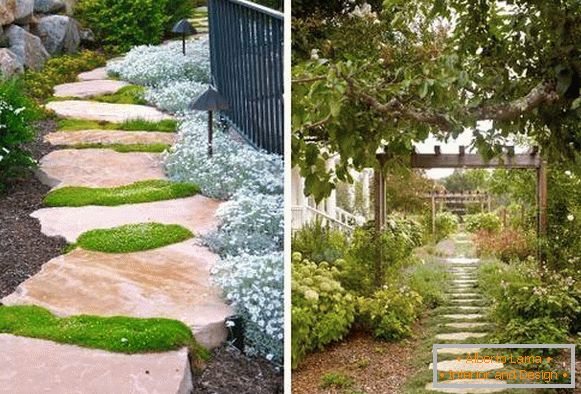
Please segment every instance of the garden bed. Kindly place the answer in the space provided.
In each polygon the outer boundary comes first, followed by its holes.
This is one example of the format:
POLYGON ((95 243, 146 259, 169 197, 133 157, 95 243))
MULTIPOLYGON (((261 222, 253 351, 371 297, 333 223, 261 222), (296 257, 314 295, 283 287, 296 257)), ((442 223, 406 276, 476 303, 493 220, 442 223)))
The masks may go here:
MULTIPOLYGON (((0 195, 0 237, 1 241, 0 256, 0 298, 9 294, 22 282, 39 271, 42 265, 47 261, 61 254, 67 243, 64 239, 47 237, 41 233, 39 224, 37 220, 29 216, 32 212, 42 207, 42 201, 50 188, 42 184, 31 173, 30 176, 10 183, 6 191, 0 195)), ((43 142, 43 135, 56 130, 56 122, 49 120, 37 122, 38 133, 34 141, 26 146, 37 160, 54 149, 50 145, 43 142)))

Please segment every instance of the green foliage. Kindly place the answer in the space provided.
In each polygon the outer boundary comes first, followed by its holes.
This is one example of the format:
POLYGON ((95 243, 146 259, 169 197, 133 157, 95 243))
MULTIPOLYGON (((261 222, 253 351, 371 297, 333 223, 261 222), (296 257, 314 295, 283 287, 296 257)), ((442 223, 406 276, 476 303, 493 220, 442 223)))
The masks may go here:
POLYGON ((578 330, 581 311, 581 289, 575 279, 550 270, 531 258, 525 261, 514 261, 509 265, 498 262, 484 263, 479 270, 478 282, 485 295, 492 300, 492 315, 502 329, 497 335, 497 340, 506 343, 565 343, 567 332, 578 330))
POLYGON ((472 233, 475 233, 479 231, 496 232, 500 231, 501 225, 501 219, 494 213, 491 212, 487 213, 481 213, 470 215, 464 217, 466 225, 466 230, 472 233))
POLYGON ((346 292, 338 280, 339 273, 337 269, 324 262, 317 265, 307 260, 303 260, 300 253, 294 252, 292 260, 292 367, 296 368, 300 360, 309 352, 321 348, 327 344, 341 339, 349 330, 355 318, 355 311, 354 298, 346 292))
POLYGON ((431 309, 443 304, 446 300, 445 289, 444 285, 449 278, 449 275, 443 266, 427 265, 422 264, 414 268, 409 278, 409 284, 410 288, 422 297, 422 302, 424 307, 431 309))
POLYGON ((170 33, 174 25, 179 21, 183 19, 191 19, 194 15, 196 6, 194 0, 167 0, 165 14, 169 16, 169 17, 166 23, 165 30, 166 33, 170 33))
POLYGON ((111 52, 124 52, 136 45, 159 44, 163 37, 165 29, 170 19, 167 13, 168 0, 80 0, 75 7, 75 15, 84 24, 91 27, 97 39, 111 52))
POLYGON ((458 217, 452 213, 444 211, 445 212, 439 212, 436 214, 435 227, 436 227, 435 242, 442 240, 453 234, 457 231, 458 227, 458 217))
POLYGON ((83 315, 61 318, 55 316, 45 309, 37 306, 2 306, 0 310, 0 332, 14 335, 48 340, 90 348, 101 349, 113 352, 130 353, 162 352, 187 347, 191 349, 194 357, 208 358, 208 352, 197 344, 189 328, 179 321, 159 318, 151 319, 144 319, 125 317, 100 317, 83 315))
POLYGON ((161 153, 169 149, 171 145, 161 143, 149 144, 121 144, 88 143, 76 144, 67 147, 73 149, 110 149, 120 153, 141 152, 157 153, 161 153))
POLYGON ((301 253, 304 259, 319 263, 324 261, 333 263, 344 255, 347 249, 347 240, 345 236, 342 232, 323 225, 319 220, 308 224, 293 234, 292 241, 292 251, 301 253))
POLYGON ((478 256, 485 257, 494 257, 506 263, 510 262, 515 259, 523 260, 530 256, 536 255, 536 234, 532 233, 524 233, 523 230, 505 229, 496 233, 482 230, 476 233, 475 240, 475 244, 478 256))
POLYGON ((79 73, 92 70, 105 65, 106 59, 102 53, 85 50, 77 54, 59 56, 49 59, 41 70, 37 71, 27 70, 23 78, 25 91, 31 97, 39 101, 42 101, 52 96, 54 86, 62 84, 76 81, 79 73))
POLYGON ((456 193, 471 191, 483 190, 486 188, 488 179, 490 176, 486 170, 479 170, 454 170, 453 174, 443 179, 442 182, 447 192, 453 193, 458 192, 456 193))
POLYGON ((381 289, 374 292, 371 298, 359 298, 359 312, 361 316, 361 320, 372 332, 376 338, 393 341, 408 337, 412 331, 412 324, 417 318, 421 310, 422 304, 422 297, 416 291, 412 290, 407 286, 386 285, 381 289))
POLYGON ((23 94, 21 85, 17 80, 0 81, 0 192, 4 188, 7 181, 11 178, 21 175, 23 171, 35 165, 35 161, 31 158, 29 153, 25 149, 24 144, 33 140, 35 135, 35 130, 31 123, 38 117, 39 112, 35 104, 23 94))
POLYGON ((105 103, 124 104, 147 105, 148 103, 144 98, 145 88, 141 86, 130 85, 122 88, 115 93, 98 96, 91 98, 92 101, 104 102, 105 103))
POLYGON ((80 235, 77 240, 77 245, 84 249, 109 253, 128 253, 159 248, 168 245, 184 241, 193 237, 193 234, 187 229, 178 225, 167 225, 156 223, 146 223, 140 224, 126 225, 109 229, 98 229, 89 231, 80 235))
POLYGON ((177 128, 177 121, 170 119, 168 119, 157 122, 138 119, 125 121, 124 123, 117 123, 103 122, 79 119, 60 119, 58 122, 58 127, 59 131, 73 131, 97 129, 102 130, 140 131, 171 132, 175 132, 177 128))
POLYGON ((182 198, 188 197, 199 193, 199 189, 196 185, 184 183, 178 183, 162 180, 150 180, 137 182, 129 185, 112 188, 65 187, 56 189, 50 192, 44 199, 44 205, 51 207, 78 207, 91 205, 100 206, 114 206, 126 204, 133 204, 182 198))
POLYGON ((352 378, 340 372, 329 372, 321 377, 320 387, 324 389, 346 389, 353 386, 354 382, 352 378))

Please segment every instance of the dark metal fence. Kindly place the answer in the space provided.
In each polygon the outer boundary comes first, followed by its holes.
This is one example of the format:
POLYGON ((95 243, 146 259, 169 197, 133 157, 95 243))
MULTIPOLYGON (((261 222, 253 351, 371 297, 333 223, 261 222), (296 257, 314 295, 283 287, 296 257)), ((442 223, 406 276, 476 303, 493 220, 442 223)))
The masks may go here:
POLYGON ((231 108, 223 113, 234 128, 256 147, 275 153, 283 153, 283 36, 284 14, 245 0, 208 0, 209 12, 210 43, 213 84, 229 102, 231 108))

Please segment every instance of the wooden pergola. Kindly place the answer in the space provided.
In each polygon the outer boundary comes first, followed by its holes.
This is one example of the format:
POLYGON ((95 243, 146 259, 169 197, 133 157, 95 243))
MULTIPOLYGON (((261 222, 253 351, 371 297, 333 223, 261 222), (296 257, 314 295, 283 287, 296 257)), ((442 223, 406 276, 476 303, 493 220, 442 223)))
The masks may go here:
POLYGON ((489 213, 491 209, 491 194, 486 193, 467 191, 469 192, 451 193, 444 192, 440 193, 436 192, 424 195, 424 198, 431 200, 432 233, 436 234, 436 218, 437 204, 439 203, 441 211, 444 204, 459 204, 476 203, 480 204, 481 211, 484 211, 485 204, 489 213))

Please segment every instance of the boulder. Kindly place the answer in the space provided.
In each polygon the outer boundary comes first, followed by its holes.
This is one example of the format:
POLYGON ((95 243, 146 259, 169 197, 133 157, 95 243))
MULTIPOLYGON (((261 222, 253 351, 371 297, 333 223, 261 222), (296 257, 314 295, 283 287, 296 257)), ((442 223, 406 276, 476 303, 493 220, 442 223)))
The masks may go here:
POLYGON ((57 13, 65 10, 66 6, 64 2, 60 0, 34 0, 34 12, 38 13, 49 14, 57 13))
POLYGON ((80 31, 80 36, 81 42, 86 43, 94 43, 96 39, 94 34, 92 30, 88 28, 81 28, 80 31))
POLYGON ((14 23, 21 25, 29 24, 34 12, 34 0, 18 0, 15 2, 14 17, 14 23))
POLYGON ((36 26, 34 32, 41 39, 44 46, 49 53, 53 55, 64 53, 73 53, 77 52, 81 40, 78 22, 72 18, 62 15, 52 15, 41 18, 36 26))
POLYGON ((14 18, 15 4, 16 0, 0 0, 0 25, 6 25, 10 24, 14 22, 14 18))
POLYGON ((64 2, 66 9, 66 14, 69 15, 73 15, 75 4, 76 6, 77 0, 61 0, 64 2))
POLYGON ((4 78, 9 78, 18 73, 22 73, 24 69, 23 65, 18 58, 13 52, 3 47, 0 51, 0 70, 4 78))
POLYGON ((24 64, 25 67, 36 70, 40 69, 48 59, 50 55, 44 47, 40 38, 28 32, 22 28, 16 25, 12 25, 5 31, 10 45, 10 49, 17 57, 20 63, 24 64))

